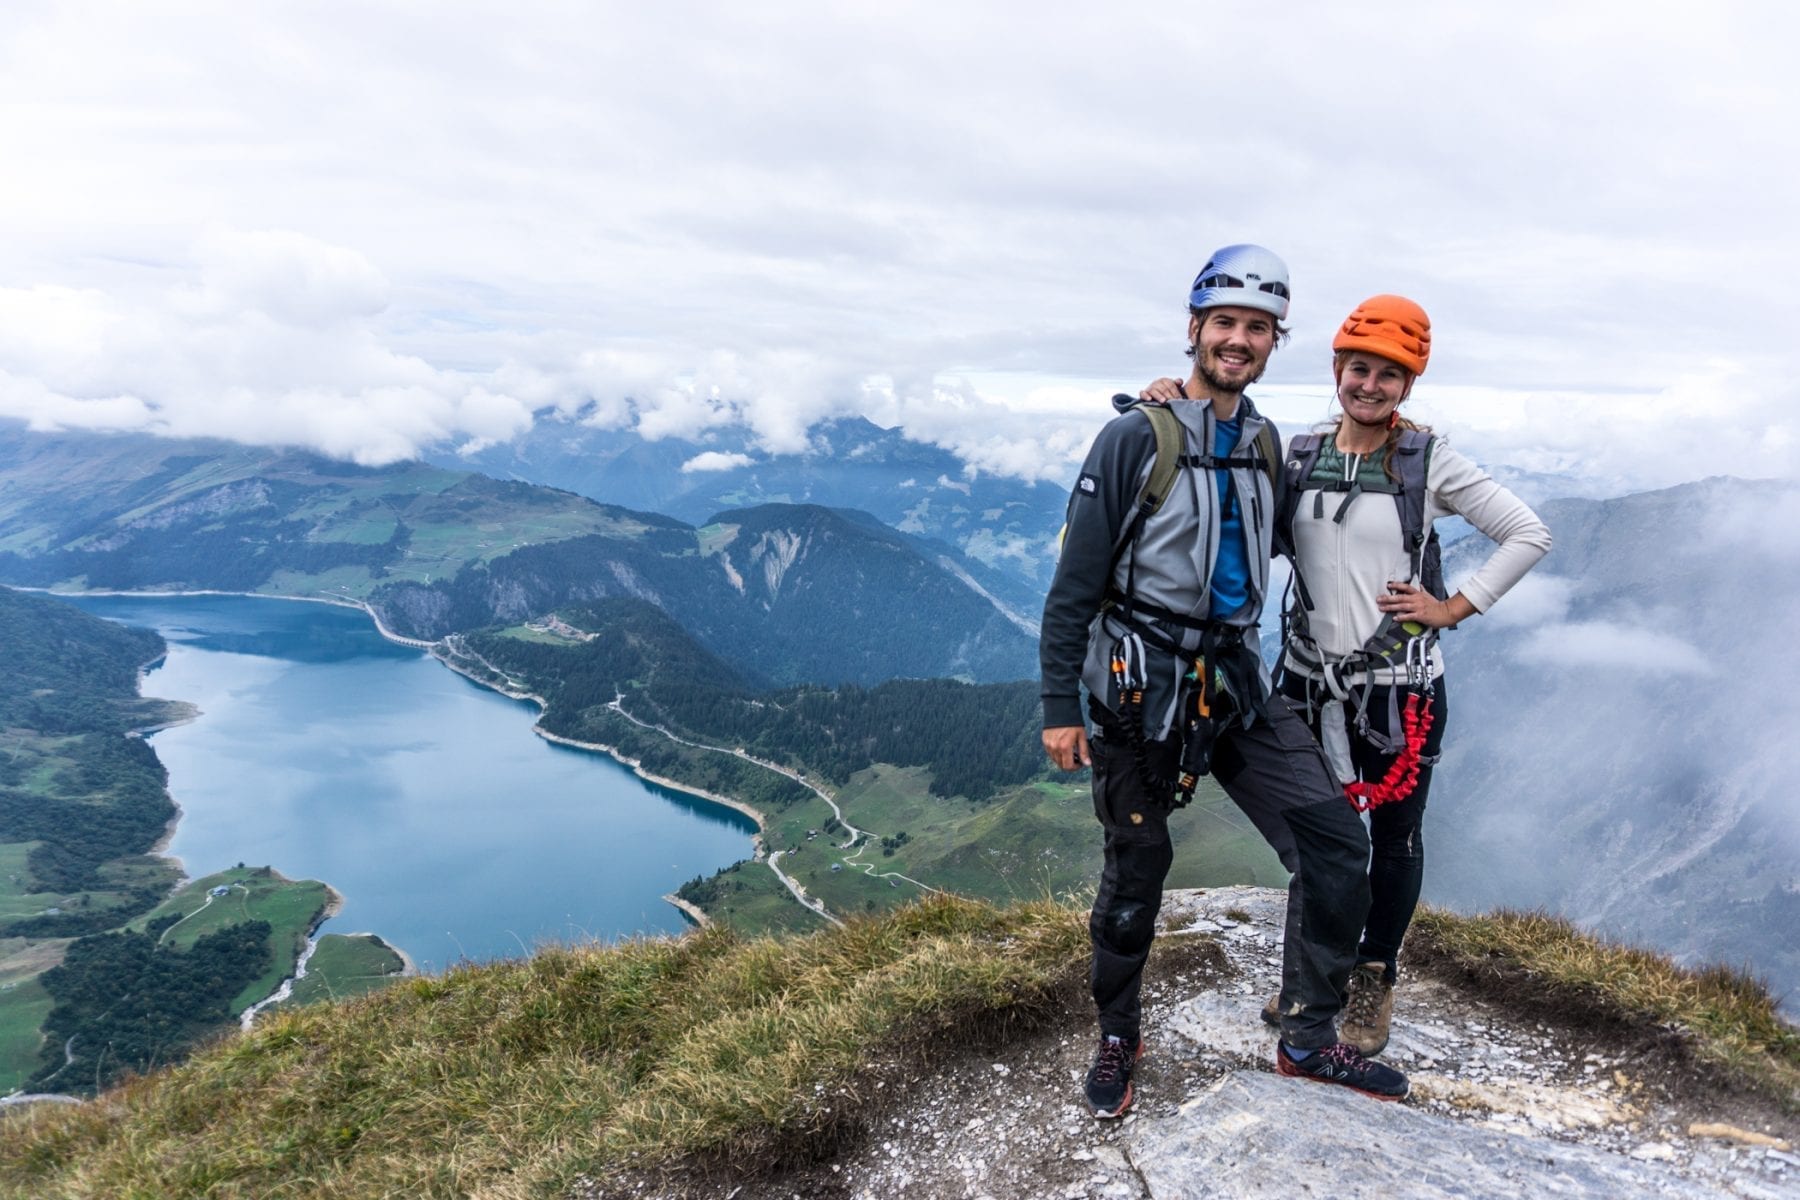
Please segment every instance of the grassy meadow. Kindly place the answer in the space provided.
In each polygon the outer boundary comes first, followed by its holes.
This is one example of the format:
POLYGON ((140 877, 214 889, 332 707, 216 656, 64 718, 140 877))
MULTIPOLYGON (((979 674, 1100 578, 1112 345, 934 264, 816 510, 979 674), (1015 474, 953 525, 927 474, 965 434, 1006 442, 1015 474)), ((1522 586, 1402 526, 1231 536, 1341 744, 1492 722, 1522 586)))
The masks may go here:
POLYGON ((127 1084, 81 1107, 45 1106, 0 1118, 0 1193, 36 1198, 115 1196, 344 1200, 355 1197, 522 1197, 564 1195, 576 1179, 697 1162, 776 1161, 853 1126, 879 1095, 876 1079, 900 1081, 937 1055, 961 1053, 968 1037, 1053 1018, 1079 989, 1087 938, 1079 913, 1047 903, 1000 910, 972 901, 936 897, 920 905, 800 939, 748 939, 716 926, 683 937, 542 952, 527 961, 468 967, 408 980, 348 1004, 310 1006, 272 1015, 249 1032, 202 1050, 185 1064, 127 1084))
POLYGON ((161 942, 178 947, 189 947, 206 934, 246 921, 265 920, 273 927, 270 938, 273 961, 270 967, 230 1003, 235 1013, 271 994, 285 977, 292 974, 308 933, 331 904, 331 889, 316 880, 289 881, 265 868, 237 868, 191 881, 158 906, 126 927, 141 931, 160 918, 178 914, 182 919, 162 933, 161 942), (230 889, 223 897, 211 897, 210 890, 221 885, 230 889))
POLYGON ((319 937, 317 948, 308 961, 306 977, 296 981, 288 999, 266 1011, 296 1007, 315 1002, 345 1000, 388 986, 397 980, 404 966, 402 958, 377 936, 370 934, 327 934, 319 937))

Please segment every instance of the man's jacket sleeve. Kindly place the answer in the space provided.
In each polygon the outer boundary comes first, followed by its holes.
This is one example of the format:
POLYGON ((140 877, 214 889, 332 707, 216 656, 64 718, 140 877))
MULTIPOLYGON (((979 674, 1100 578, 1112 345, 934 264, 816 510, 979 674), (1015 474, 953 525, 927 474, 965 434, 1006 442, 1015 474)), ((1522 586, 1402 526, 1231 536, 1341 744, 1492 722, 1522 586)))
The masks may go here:
POLYGON ((1084 724, 1080 696, 1080 675, 1087 648, 1089 626, 1105 595, 1115 543, 1126 527, 1139 490, 1141 476, 1156 448, 1150 422, 1133 411, 1111 421, 1095 439, 1069 500, 1066 525, 1056 570, 1045 604, 1040 633, 1041 694, 1045 729, 1084 724))

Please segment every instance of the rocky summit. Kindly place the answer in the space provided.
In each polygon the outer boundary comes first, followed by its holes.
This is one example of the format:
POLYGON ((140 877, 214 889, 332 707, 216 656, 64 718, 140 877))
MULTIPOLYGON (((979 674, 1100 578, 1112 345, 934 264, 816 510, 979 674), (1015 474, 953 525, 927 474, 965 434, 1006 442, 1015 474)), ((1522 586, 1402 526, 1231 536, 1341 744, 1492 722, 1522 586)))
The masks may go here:
POLYGON ((868 1133, 816 1165, 776 1176, 641 1182, 633 1191, 584 1189, 577 1196, 729 1197, 733 1200, 955 1198, 971 1200, 1267 1198, 1564 1197, 1800 1198, 1800 1122, 1771 1103, 1709 1085, 1658 1039, 1553 1023, 1485 998, 1463 981, 1405 962, 1386 1059, 1410 1075, 1413 1095, 1398 1105, 1273 1074, 1274 1037, 1258 1011, 1277 986, 1284 894, 1274 889, 1233 887, 1168 893, 1146 982, 1146 1043, 1133 1111, 1120 1122, 1096 1122, 1077 1101, 1093 1038, 1088 1011, 1078 1004, 1068 1023, 998 1047, 974 1043, 898 1089, 868 1133))

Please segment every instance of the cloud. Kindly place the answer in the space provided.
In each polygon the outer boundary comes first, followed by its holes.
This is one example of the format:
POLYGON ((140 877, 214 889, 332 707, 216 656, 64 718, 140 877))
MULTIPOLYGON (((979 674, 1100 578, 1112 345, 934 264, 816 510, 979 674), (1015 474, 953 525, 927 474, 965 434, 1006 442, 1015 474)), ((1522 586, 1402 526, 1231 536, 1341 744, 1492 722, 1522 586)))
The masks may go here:
POLYGON ((1540 569, 1531 572, 1518 581, 1490 611, 1481 615, 1482 623, 1499 627, 1532 627, 1553 626, 1563 622, 1578 589, 1575 582, 1546 573, 1540 569))
POLYGON ((542 409, 666 439, 737 425, 766 453, 798 451, 819 419, 860 412, 960 454, 977 470, 1065 482, 1117 391, 1181 368, 1184 287, 1211 247, 1246 238, 1274 245, 1293 266, 1295 339, 1273 362, 1265 391, 1304 393, 1303 422, 1323 411, 1329 337, 1338 317, 1371 291, 1406 291, 1433 312, 1439 347, 1415 401, 1483 460, 1646 487, 1719 471, 1791 476, 1797 473, 1800 295, 1770 283, 1800 273, 1798 130, 1800 83, 1784 58, 1800 18, 1780 7, 1723 10, 1698 27, 1678 6, 1603 4, 1578 13, 1534 0, 1501 13, 1409 1, 1378 29, 1348 8, 1281 25, 1252 9, 1212 12, 1202 24, 1172 0, 1101 12, 1068 5, 1023 26, 1003 5, 930 6, 906 0, 871 11, 784 0, 739 13, 685 3, 592 13, 476 1, 422 27, 405 8, 368 5, 350 26, 328 10, 34 6, 12 23, 0 52, 0 155, 18 186, 0 190, 0 276, 13 287, 0 346, 7 412, 57 426, 141 420, 141 429, 263 440, 262 423, 359 459, 508 439, 542 409), (1393 120, 1408 149, 1363 170, 1344 134, 1344 62, 1376 54, 1387 69, 1355 79, 1355 108, 1393 120), (1196 111, 1190 75, 1150 64, 1211 61, 1224 44, 1250 90, 1214 89, 1196 111), (1355 201, 1329 184, 1357 171, 1355 201))
POLYGON ((389 347, 372 321, 386 306, 383 278, 361 256, 292 233, 212 234, 197 253, 202 265, 137 303, 98 290, 45 287, 0 290, 0 415, 20 417, 37 429, 137 430, 174 437, 218 436, 251 444, 302 446, 371 466, 412 457, 431 444, 508 441, 533 423, 529 405, 504 391, 493 371, 484 375, 443 369, 389 347))
POLYGON ((206 236, 196 248, 203 285, 190 297, 177 297, 191 304, 199 315, 229 317, 249 311, 259 311, 284 326, 322 328, 372 316, 387 308, 390 288, 387 280, 363 255, 342 246, 330 245, 293 232, 279 231, 216 231, 206 236))
POLYGON ((709 472, 731 470, 750 465, 753 460, 746 454, 709 451, 695 456, 682 464, 680 469, 684 473, 709 472))
POLYGON ((1650 676, 1708 676, 1714 671, 1698 649, 1676 637, 1652 629, 1595 622, 1571 622, 1545 626, 1525 636, 1515 654, 1515 661, 1540 669, 1584 670, 1589 669, 1612 670, 1650 676))

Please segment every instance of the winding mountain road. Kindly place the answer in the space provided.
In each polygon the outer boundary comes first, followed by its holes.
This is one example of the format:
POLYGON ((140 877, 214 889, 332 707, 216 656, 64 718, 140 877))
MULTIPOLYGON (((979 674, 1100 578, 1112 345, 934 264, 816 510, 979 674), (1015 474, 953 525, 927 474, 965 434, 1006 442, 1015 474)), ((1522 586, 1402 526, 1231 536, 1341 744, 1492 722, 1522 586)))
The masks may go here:
MULTIPOLYGON (((833 797, 798 771, 775 762, 757 757, 740 748, 716 746, 697 742, 678 736, 665 727, 639 719, 623 709, 624 694, 619 692, 607 706, 632 723, 685 746, 718 753, 729 754, 760 767, 782 775, 809 789, 830 807, 836 819, 847 831, 847 840, 837 846, 840 851, 855 848, 855 853, 842 859, 845 865, 862 869, 871 878, 898 878, 929 892, 939 890, 898 872, 877 872, 874 864, 859 861, 872 835, 852 824, 833 797)), ((823 903, 809 896, 801 884, 779 868, 779 861, 786 850, 770 851, 766 861, 770 868, 802 905, 828 921, 841 925, 842 921, 830 912, 823 903)))

